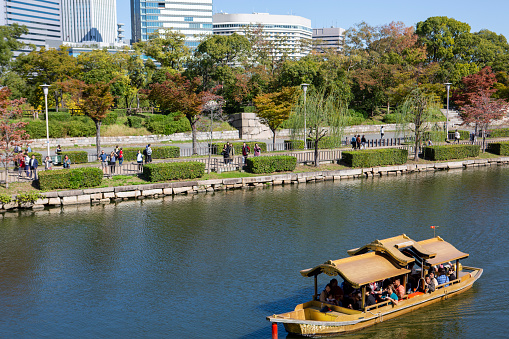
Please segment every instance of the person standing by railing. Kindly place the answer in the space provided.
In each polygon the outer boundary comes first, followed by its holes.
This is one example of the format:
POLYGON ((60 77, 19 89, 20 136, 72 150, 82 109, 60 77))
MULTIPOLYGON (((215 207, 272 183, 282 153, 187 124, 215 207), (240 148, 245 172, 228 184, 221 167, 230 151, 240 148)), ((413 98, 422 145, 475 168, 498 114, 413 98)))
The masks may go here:
POLYGON ((250 149, 248 145, 244 142, 243 145, 242 150, 243 160, 243 164, 246 164, 247 158, 250 151, 250 149))
POLYGON ((104 174, 108 173, 107 172, 107 156, 104 151, 105 150, 102 150, 100 156, 99 154, 99 158, 101 161, 101 165, 103 173, 104 174))
POLYGON ((254 151, 254 156, 256 157, 261 155, 261 150, 260 146, 256 143, 255 142, 254 151))
POLYGON ((110 154, 109 158, 110 170, 110 174, 114 174, 115 173, 115 169, 116 159, 115 153, 113 150, 110 154))
POLYGON ((138 150, 137 157, 138 171, 140 171, 141 172, 143 168, 143 155, 140 150, 138 150))
POLYGON ((38 161, 33 154, 30 160, 30 176, 33 180, 37 180, 37 175, 38 161))

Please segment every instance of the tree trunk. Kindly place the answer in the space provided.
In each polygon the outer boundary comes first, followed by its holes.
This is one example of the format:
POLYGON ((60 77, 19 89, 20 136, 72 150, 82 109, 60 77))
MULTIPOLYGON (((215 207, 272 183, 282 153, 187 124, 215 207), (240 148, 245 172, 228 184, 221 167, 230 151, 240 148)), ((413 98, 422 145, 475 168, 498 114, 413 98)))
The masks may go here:
POLYGON ((417 130, 415 133, 415 137, 414 154, 414 161, 419 161, 418 154, 419 147, 420 141, 420 134, 417 130))
POLYGON ((196 119, 194 122, 190 119, 189 119, 192 129, 192 153, 193 155, 197 154, 197 150, 196 146, 197 142, 197 132, 196 119))
POLYGON ((5 170, 5 176, 6 180, 5 181, 5 188, 9 188, 8 179, 8 163, 6 163, 5 170))
POLYGON ((275 148, 276 140, 276 130, 274 130, 276 129, 272 130, 273 134, 273 151, 276 151, 276 146, 275 148))
POLYGON ((315 139, 314 144, 314 151, 315 167, 318 167, 319 165, 319 157, 318 146, 319 140, 315 139))
POLYGON ((97 157, 99 157, 100 153, 101 146, 100 145, 100 131, 101 123, 103 123, 99 120, 97 120, 95 121, 96 129, 96 143, 97 157))
POLYGON ((55 104, 56 110, 56 112, 59 112, 59 93, 56 91, 55 91, 53 96, 54 96, 55 101, 56 105, 55 104))

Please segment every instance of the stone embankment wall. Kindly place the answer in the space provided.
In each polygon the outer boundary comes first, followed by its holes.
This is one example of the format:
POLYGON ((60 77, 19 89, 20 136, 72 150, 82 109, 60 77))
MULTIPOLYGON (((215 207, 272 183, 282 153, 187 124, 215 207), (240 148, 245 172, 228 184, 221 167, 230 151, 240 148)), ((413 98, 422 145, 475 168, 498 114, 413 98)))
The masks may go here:
MULTIPOLYGON (((166 196, 186 194, 212 193, 212 192, 270 185, 303 184, 310 182, 329 180, 334 181, 358 178, 367 178, 377 176, 410 174, 408 173, 456 169, 461 169, 478 166, 509 165, 509 157, 500 157, 501 158, 471 160, 428 164, 411 164, 396 166, 341 170, 335 171, 323 171, 304 173, 279 174, 255 177, 221 179, 215 180, 192 181, 138 185, 63 191, 42 193, 45 197, 40 199, 30 206, 20 206, 23 208, 42 209, 46 207, 55 207, 84 204, 106 204, 131 199, 160 198, 166 196)), ((2 211, 13 210, 21 207, 13 203, 2 205, 2 211)))

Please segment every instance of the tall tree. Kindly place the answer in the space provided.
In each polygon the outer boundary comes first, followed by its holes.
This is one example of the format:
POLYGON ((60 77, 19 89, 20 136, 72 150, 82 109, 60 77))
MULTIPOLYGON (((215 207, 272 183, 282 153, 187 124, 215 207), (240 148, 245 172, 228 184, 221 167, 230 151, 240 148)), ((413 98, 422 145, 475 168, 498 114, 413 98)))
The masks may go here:
POLYGON ((477 131, 478 126, 481 128, 483 139, 482 149, 485 150, 485 141, 486 131, 490 123, 503 117, 509 107, 508 103, 502 99, 496 99, 492 96, 497 90, 494 86, 496 82, 496 77, 489 66, 479 72, 463 79, 464 88, 462 93, 458 95, 456 100, 461 104, 460 114, 465 124, 474 123, 477 131))
POLYGON ((30 136, 25 132, 25 126, 29 123, 14 119, 21 119, 22 113, 20 106, 26 100, 22 99, 10 100, 10 90, 5 87, 0 89, 0 145, 1 153, 0 160, 2 163, 5 170, 6 180, 6 187, 8 187, 8 168, 11 162, 15 161, 17 158, 17 153, 13 152, 15 147, 21 147, 27 144, 30 136))
POLYGON ((114 79, 107 83, 99 81, 93 84, 87 84, 83 81, 75 79, 71 79, 61 84, 65 91, 71 93, 79 109, 93 120, 96 126, 96 146, 97 156, 99 156, 101 150, 100 130, 102 122, 114 102, 114 99, 111 93, 111 86, 115 80, 114 79))
POLYGON ((1 73, 4 73, 6 68, 11 64, 13 57, 13 51, 21 49, 25 44, 19 40, 18 40, 23 34, 27 34, 29 32, 26 26, 21 26, 15 23, 16 24, 0 26, 0 69, 1 73))
POLYGON ((441 115, 437 101, 437 97, 435 95, 426 93, 421 87, 415 87, 413 91, 408 95, 402 105, 398 108, 397 115, 397 120, 400 127, 403 130, 411 129, 414 135, 414 157, 415 161, 418 161, 418 156, 422 143, 425 130, 426 132, 430 127, 429 122, 433 121, 434 116, 441 115))
POLYGON ((273 148, 275 151, 276 136, 276 132, 283 122, 287 120, 295 103, 297 91, 295 87, 285 87, 279 92, 258 95, 254 100, 254 103, 256 107, 258 116, 263 124, 267 125, 271 130, 273 134, 273 148))
POLYGON ((168 28, 163 31, 159 31, 152 33, 147 41, 137 43, 135 46, 136 49, 140 49, 148 56, 156 60, 164 67, 179 71, 183 70, 186 61, 190 55, 190 49, 185 43, 186 38, 184 34, 170 28, 168 28))
POLYGON ((302 96, 298 103, 294 108, 294 112, 289 119, 289 123, 292 128, 292 134, 296 135, 303 130, 305 121, 306 131, 305 139, 310 139, 314 146, 314 163, 317 168, 319 165, 319 156, 318 147, 319 143, 324 137, 328 136, 337 140, 341 140, 343 129, 346 123, 346 111, 344 103, 340 102, 334 92, 328 95, 321 91, 310 91, 305 99, 302 96))
POLYGON ((179 112, 185 116, 189 121, 192 129, 192 144, 193 154, 197 154, 197 123, 202 116, 204 100, 207 100, 210 96, 208 91, 200 91, 201 85, 200 79, 196 78, 189 80, 180 74, 167 74, 167 80, 161 84, 156 83, 151 85, 148 95, 149 100, 154 101, 162 109, 170 113, 179 112))

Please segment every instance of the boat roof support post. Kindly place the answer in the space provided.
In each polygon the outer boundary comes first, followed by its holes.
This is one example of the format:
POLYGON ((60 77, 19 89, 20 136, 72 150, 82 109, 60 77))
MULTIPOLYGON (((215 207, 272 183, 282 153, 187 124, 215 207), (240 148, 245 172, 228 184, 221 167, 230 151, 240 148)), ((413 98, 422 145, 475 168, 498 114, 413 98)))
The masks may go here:
POLYGON ((366 285, 363 285, 361 289, 361 308, 364 312, 365 311, 365 307, 366 293, 366 285))
POLYGON ((456 271, 455 274, 457 280, 459 277, 459 259, 457 259, 455 264, 456 268, 455 266, 456 271))
POLYGON ((317 276, 315 273, 314 278, 314 293, 313 300, 316 300, 318 295, 317 292, 318 291, 317 286, 317 276))

